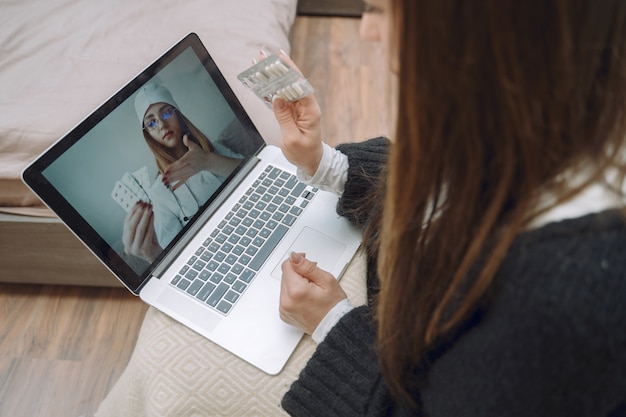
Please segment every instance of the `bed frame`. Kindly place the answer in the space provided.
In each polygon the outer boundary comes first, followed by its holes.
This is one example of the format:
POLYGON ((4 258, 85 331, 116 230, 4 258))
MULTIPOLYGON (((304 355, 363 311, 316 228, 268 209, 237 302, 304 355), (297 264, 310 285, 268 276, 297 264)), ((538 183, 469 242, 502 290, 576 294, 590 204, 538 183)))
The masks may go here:
POLYGON ((122 286, 119 282, 81 242, 58 219, 17 215, 0 213, 0 281, 16 283, 54 284, 100 286, 122 286))
POLYGON ((298 14, 302 15, 319 16, 329 16, 352 17, 360 17, 363 9, 363 0, 298 0, 298 14))

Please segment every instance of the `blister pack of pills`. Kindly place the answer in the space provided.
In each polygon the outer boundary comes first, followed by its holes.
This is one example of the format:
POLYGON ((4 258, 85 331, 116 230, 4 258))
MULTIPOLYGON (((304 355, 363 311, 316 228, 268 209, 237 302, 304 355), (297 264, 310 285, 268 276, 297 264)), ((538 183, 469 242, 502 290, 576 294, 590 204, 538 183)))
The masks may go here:
POLYGON ((139 170, 131 174, 129 173, 125 173, 120 180, 116 181, 115 185, 111 193, 111 197, 128 213, 138 201, 150 202, 150 198, 146 190, 150 189, 150 182, 147 167, 144 166, 139 170))
POLYGON ((271 55, 269 56, 238 75, 238 79, 247 87, 249 88, 271 108, 274 97, 279 96, 288 102, 293 102, 313 93, 314 89, 308 80, 286 63, 277 55, 271 55))

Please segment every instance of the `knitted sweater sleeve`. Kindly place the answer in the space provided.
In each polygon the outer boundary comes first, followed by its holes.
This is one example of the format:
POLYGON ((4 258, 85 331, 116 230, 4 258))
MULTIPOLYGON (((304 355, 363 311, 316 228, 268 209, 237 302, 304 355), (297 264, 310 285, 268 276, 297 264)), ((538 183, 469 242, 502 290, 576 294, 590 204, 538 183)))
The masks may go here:
POLYGON ((367 307, 363 306, 354 309, 340 320, 319 346, 300 375, 282 401, 283 408, 292 416, 349 416, 383 415, 386 411, 377 405, 389 404, 379 368, 375 346, 375 329, 370 311, 367 307), (372 399, 377 399, 377 403, 372 403, 372 399))
MULTIPOLYGON (((293 416, 359 416, 384 414, 384 410, 379 409, 379 405, 389 404, 387 392, 380 374, 376 349, 376 331, 370 308, 363 306, 354 309, 345 315, 332 329, 318 348, 297 380, 283 399, 282 404, 284 409, 293 416)), ((336 149, 348 156, 349 166, 344 192, 337 206, 338 214, 347 217, 352 223, 361 228, 365 226, 373 211, 379 207, 380 199, 375 198, 375 189, 381 177, 388 157, 389 147, 388 139, 381 137, 362 142, 339 145, 336 149)))
POLYGON ((383 137, 379 137, 363 142, 343 144, 335 148, 347 156, 349 164, 347 180, 343 194, 338 204, 337 209, 338 214, 345 217, 358 227, 363 228, 374 210, 378 208, 380 200, 377 190, 377 186, 381 180, 388 157, 390 143, 388 139, 383 137))

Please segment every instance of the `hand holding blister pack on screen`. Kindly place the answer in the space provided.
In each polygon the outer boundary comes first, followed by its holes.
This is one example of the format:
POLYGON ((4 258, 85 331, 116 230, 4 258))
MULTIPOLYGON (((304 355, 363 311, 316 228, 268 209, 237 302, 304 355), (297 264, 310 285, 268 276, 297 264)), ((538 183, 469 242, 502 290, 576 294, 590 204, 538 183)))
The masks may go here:
POLYGON ((269 108, 272 108, 272 103, 275 96, 279 96, 287 102, 293 102, 301 99, 313 93, 315 89, 306 78, 278 56, 279 55, 272 54, 238 75, 238 79, 264 101, 269 108))
POLYGON ((150 181, 147 167, 145 166, 133 173, 125 173, 120 180, 116 181, 115 185, 111 193, 111 197, 128 213, 137 202, 142 201, 149 204, 151 200, 147 191, 150 187, 150 181))

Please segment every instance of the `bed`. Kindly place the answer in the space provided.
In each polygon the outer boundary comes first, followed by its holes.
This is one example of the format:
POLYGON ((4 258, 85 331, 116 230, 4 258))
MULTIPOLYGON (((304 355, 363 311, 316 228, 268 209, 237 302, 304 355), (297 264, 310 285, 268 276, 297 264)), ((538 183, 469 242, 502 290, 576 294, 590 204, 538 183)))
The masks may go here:
POLYGON ((289 52, 289 32, 296 14, 297 0, 191 0, 176 2, 162 0, 129 2, 121 0, 27 0, 0 2, 0 167, 0 282, 119 286, 116 280, 20 181, 21 172, 26 165, 163 52, 189 32, 198 33, 261 133, 271 144, 279 141, 278 126, 266 107, 236 80, 236 75, 249 66, 261 48, 276 52, 282 49, 289 52))

